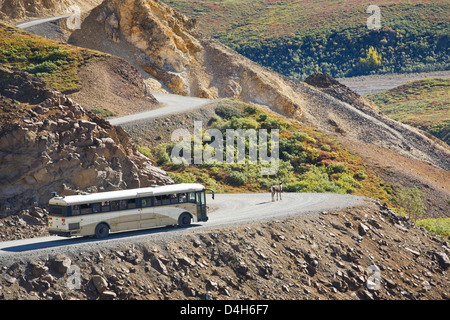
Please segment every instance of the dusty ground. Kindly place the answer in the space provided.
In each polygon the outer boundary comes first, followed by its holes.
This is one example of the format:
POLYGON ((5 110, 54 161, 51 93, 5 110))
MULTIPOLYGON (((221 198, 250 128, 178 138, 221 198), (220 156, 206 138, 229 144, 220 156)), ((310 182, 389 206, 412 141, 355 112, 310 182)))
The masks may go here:
POLYGON ((144 241, 140 244, 126 245, 113 249, 99 249, 95 251, 57 257, 50 255, 34 261, 23 261, 2 267, 0 274, 0 299, 9 299, 208 299, 265 299, 269 300, 294 299, 449 299, 450 285, 448 273, 450 248, 448 240, 428 235, 424 229, 415 227, 410 221, 397 216, 380 202, 373 201, 362 206, 340 211, 323 212, 312 216, 292 218, 265 223, 253 223, 240 226, 194 233, 190 235, 168 241, 144 241), (80 271, 79 288, 69 289, 67 284, 73 280, 72 274, 66 274, 75 267, 80 271))
POLYGON ((435 72, 420 73, 402 74, 398 74, 376 75, 364 76, 348 78, 340 78, 336 80, 347 86, 358 94, 362 95, 379 92, 393 88, 404 84, 410 81, 427 78, 446 78, 450 77, 450 71, 439 71, 435 72))
POLYGON ((426 162, 406 157, 392 151, 372 145, 347 139, 341 136, 335 135, 334 137, 345 146, 344 147, 362 157, 365 163, 376 171, 379 176, 387 183, 396 186, 407 188, 412 188, 416 186, 425 193, 425 197, 424 202, 427 208, 426 217, 450 217, 450 172, 439 169, 426 162))
POLYGON ((68 95, 89 110, 96 108, 109 110, 118 116, 136 113, 151 110, 159 107, 159 103, 151 94, 144 83, 140 73, 123 59, 112 56, 107 58, 97 59, 81 67, 78 73, 82 86, 81 91, 68 95))

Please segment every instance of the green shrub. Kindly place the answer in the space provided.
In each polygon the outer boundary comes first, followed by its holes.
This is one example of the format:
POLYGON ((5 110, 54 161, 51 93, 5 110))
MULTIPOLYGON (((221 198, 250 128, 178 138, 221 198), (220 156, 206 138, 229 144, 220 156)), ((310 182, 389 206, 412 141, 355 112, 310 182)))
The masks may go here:
POLYGON ((149 148, 148 147, 144 147, 139 145, 137 145, 137 148, 139 152, 148 158, 152 158, 151 152, 149 148))
POLYGON ((228 121, 224 124, 225 128, 223 129, 242 129, 244 130, 255 129, 255 130, 259 128, 259 123, 255 120, 251 118, 246 118, 242 117, 238 118, 239 117, 235 117, 228 121))
POLYGON ((248 115, 254 115, 261 112, 259 110, 257 107, 249 105, 246 105, 244 108, 244 112, 248 115))
POLYGON ((112 117, 117 115, 117 114, 107 109, 103 108, 96 107, 92 109, 91 108, 91 112, 97 115, 104 117, 112 117))
POLYGON ((355 192, 357 188, 362 188, 361 184, 356 181, 350 174, 346 173, 344 173, 339 177, 337 181, 335 181, 336 186, 338 186, 340 190, 339 192, 344 193, 351 193, 355 192))
POLYGON ((227 182, 231 185, 236 186, 241 186, 247 183, 248 179, 248 178, 244 173, 237 171, 233 171, 229 172, 226 178, 227 182))
POLYGON ((327 172, 330 174, 343 173, 347 172, 347 165, 344 163, 331 163, 327 168, 327 172))
POLYGON ((167 151, 167 146, 166 144, 162 144, 157 147, 156 158, 157 156, 157 163, 158 165, 162 165, 167 163, 171 161, 170 157, 167 151))
POLYGON ((423 202, 423 194, 421 190, 416 186, 413 188, 397 188, 397 194, 394 200, 400 208, 400 214, 405 214, 409 216, 412 220, 416 221, 422 217, 426 211, 425 206, 423 202))
POLYGON ((224 119, 230 119, 234 117, 238 117, 238 118, 243 116, 242 112, 238 109, 232 106, 223 105, 219 105, 215 110, 215 113, 224 119))
POLYGON ((362 170, 358 170, 358 172, 356 173, 354 177, 359 180, 365 180, 367 178, 367 174, 362 170))
POLYGON ((330 152, 332 151, 331 147, 327 144, 325 144, 321 146, 321 150, 324 151, 330 152))
POLYGON ((434 233, 444 236, 450 236, 450 218, 440 218, 434 219, 428 218, 430 219, 424 219, 416 221, 416 225, 424 227, 427 230, 434 233))
POLYGON ((168 172, 169 177, 171 177, 174 181, 174 182, 178 184, 181 183, 194 183, 198 182, 197 178, 194 174, 190 173, 174 173, 168 172))
POLYGON ((258 120, 260 122, 261 122, 265 121, 268 117, 268 115, 264 113, 261 113, 258 117, 257 121, 258 120))
POLYGON ((52 73, 58 69, 58 66, 54 63, 50 61, 45 61, 37 65, 30 64, 26 69, 25 67, 25 71, 33 74, 44 73, 52 73))

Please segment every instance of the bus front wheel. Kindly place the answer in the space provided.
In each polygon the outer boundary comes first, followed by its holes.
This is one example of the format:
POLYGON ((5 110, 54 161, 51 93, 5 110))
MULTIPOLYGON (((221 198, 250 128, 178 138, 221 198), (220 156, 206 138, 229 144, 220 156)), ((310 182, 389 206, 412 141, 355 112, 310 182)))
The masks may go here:
POLYGON ((191 223, 191 219, 192 219, 190 214, 185 212, 181 214, 178 220, 178 224, 179 226, 185 228, 183 227, 188 227, 191 223))
POLYGON ((110 230, 108 225, 104 223, 101 223, 97 225, 95 231, 95 237, 100 239, 102 238, 106 238, 109 234, 109 232, 110 230))

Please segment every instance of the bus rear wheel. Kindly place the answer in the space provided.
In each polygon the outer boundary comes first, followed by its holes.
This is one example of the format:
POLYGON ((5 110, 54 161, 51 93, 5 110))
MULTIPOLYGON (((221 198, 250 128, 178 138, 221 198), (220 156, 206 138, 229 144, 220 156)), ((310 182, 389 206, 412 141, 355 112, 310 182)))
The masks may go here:
POLYGON ((95 231, 95 237, 99 239, 106 238, 109 234, 110 230, 108 225, 104 223, 101 223, 97 225, 95 231))
POLYGON ((178 223, 179 226, 184 228, 189 226, 191 223, 191 215, 185 212, 179 216, 178 223))

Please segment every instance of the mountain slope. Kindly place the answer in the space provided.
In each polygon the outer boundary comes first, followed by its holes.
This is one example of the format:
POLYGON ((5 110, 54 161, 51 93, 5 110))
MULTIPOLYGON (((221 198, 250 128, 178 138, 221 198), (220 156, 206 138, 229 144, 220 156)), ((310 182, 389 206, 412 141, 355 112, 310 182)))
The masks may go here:
POLYGON ((367 95, 367 98, 375 102, 385 114, 394 119, 418 128, 423 130, 435 136, 450 145, 450 79, 443 79, 435 78, 412 81, 398 87, 380 93, 367 95))
MULTIPOLYGON (((372 200, 358 207, 260 223, 256 222, 218 229, 204 231, 193 228, 179 236, 172 231, 151 233, 133 238, 120 237, 93 244, 90 240, 68 247, 57 244, 32 255, 25 252, 0 261, 5 270, 0 278, 0 298, 7 300, 50 300, 183 300, 183 305, 192 300, 267 300, 266 304, 273 300, 437 300, 449 299, 450 282, 448 274, 450 263, 448 256, 450 248, 447 240, 429 234, 406 219, 396 215, 383 204, 372 200), (66 284, 75 279, 66 269, 76 265, 82 276, 79 289, 74 290, 66 284)), ((275 315, 279 317, 286 305, 270 305, 266 316, 275 315)), ((180 317, 180 308, 164 309, 166 316, 180 317)), ((289 317, 293 310, 289 310, 284 314, 289 317)))
POLYGON ((450 8, 448 1, 396 0, 382 0, 375 3, 369 0, 347 1, 293 0, 273 1, 269 0, 227 1, 199 0, 162 0, 183 13, 198 20, 200 30, 214 37, 254 61, 292 78, 303 79, 315 72, 328 73, 335 77, 351 76, 374 73, 384 73, 423 72, 437 70, 448 70, 448 38, 450 21, 447 13, 450 8), (370 30, 367 26, 367 21, 375 12, 366 10, 375 4, 380 10, 381 30, 370 30), (366 53, 370 47, 374 48, 382 63, 374 65, 365 63, 366 53))
POLYGON ((78 5, 82 12, 88 10, 101 3, 103 0, 0 0, 0 17, 2 21, 16 22, 20 22, 22 21, 45 17, 49 17, 69 14, 69 7, 73 5, 78 5))
POLYGON ((231 97, 245 101, 268 105, 291 116, 301 114, 301 99, 279 78, 273 77, 271 73, 251 62, 238 56, 234 52, 217 42, 203 38, 194 31, 195 22, 180 14, 169 7, 157 1, 148 1, 144 2, 132 0, 121 1, 115 0, 107 0, 93 10, 83 23, 81 29, 74 32, 68 41, 73 44, 110 53, 123 57, 140 69, 144 77, 153 77, 160 81, 174 93, 208 98, 231 97))
POLYGON ((46 207, 53 191, 63 195, 75 194, 82 191, 95 192, 149 186, 155 184, 169 184, 173 182, 165 172, 157 168, 145 157, 138 153, 128 136, 120 127, 114 127, 104 120, 85 110, 77 103, 57 91, 47 89, 45 83, 40 79, 23 72, 16 68, 11 69, 0 67, 0 216, 15 214, 21 210, 36 207, 46 207))
POLYGON ((404 155, 427 161, 445 170, 450 168, 449 158, 450 150, 437 144, 419 132, 411 128, 391 120, 371 108, 363 110, 331 96, 305 83, 293 81, 264 68, 237 54, 232 50, 217 42, 204 37, 195 30, 195 21, 191 20, 158 1, 114 0, 106 0, 85 19, 82 28, 73 33, 70 40, 73 44, 106 51, 126 58, 144 71, 161 81, 174 92, 179 94, 206 97, 236 98, 243 101, 267 106, 274 110, 290 117, 294 117, 328 132, 339 132, 348 138, 375 144, 382 147, 394 150, 404 155))
POLYGON ((158 102, 149 92, 137 70, 124 59, 96 51, 88 50, 45 39, 14 27, 5 25, 0 23, 0 63, 9 66, 15 66, 34 75, 41 77, 45 82, 47 88, 52 88, 64 93, 75 99, 86 109, 120 115, 153 109, 158 106, 158 102))

